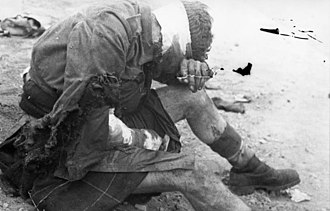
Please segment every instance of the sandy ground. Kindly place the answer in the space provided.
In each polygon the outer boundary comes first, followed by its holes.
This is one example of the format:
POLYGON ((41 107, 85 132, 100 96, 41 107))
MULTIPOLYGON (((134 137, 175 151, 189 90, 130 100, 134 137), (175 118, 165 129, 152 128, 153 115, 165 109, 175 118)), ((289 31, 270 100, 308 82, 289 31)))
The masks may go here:
MULTIPOLYGON (((241 114, 220 112, 240 133, 244 139, 257 153, 259 157, 274 167, 285 168, 295 168, 300 174, 302 182, 297 188, 311 197, 310 201, 298 203, 292 202, 289 197, 282 194, 259 192, 241 198, 256 210, 330 210, 329 171, 329 97, 330 41, 330 1, 324 0, 311 1, 303 0, 290 1, 280 0, 275 1, 267 0, 234 1, 226 0, 204 0, 211 6, 214 19, 214 30, 215 38, 209 61, 210 65, 224 68, 209 84, 221 84, 221 90, 209 91, 210 96, 219 96, 229 99, 239 96, 246 95, 252 97, 252 102, 246 105, 246 114, 241 114), (261 32, 259 28, 279 28, 280 33, 307 35, 298 30, 313 30, 312 35, 322 42, 312 39, 304 40, 261 32), (253 64, 252 75, 243 77, 231 71, 244 66, 249 62, 253 64)), ((32 46, 36 39, 0 38, 0 141, 4 138, 8 130, 18 117, 18 101, 22 83, 19 74, 28 66, 32 46)), ((0 0, 0 19, 22 13, 28 13, 39 19, 47 27, 92 0, 60 0, 56 1, 46 0, 0 0)), ((184 150, 194 147, 199 155, 214 161, 214 169, 224 165, 226 171, 230 168, 226 162, 198 141, 184 121, 177 124, 183 136, 184 150)), ((152 200, 148 205, 148 210, 192 210, 180 193, 167 193, 152 200)), ((0 190, 0 210, 27 210, 30 206, 21 199, 4 195, 0 190)), ((135 210, 124 205, 122 210, 135 210)))

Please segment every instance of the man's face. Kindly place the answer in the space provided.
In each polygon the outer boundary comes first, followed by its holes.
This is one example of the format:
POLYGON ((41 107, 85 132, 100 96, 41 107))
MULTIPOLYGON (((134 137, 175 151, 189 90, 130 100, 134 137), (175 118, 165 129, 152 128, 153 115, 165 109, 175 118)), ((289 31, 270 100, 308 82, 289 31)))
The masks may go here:
POLYGON ((155 78, 159 77, 160 75, 167 74, 176 74, 179 70, 181 61, 186 57, 180 48, 180 46, 178 42, 174 41, 170 48, 163 54, 160 61, 155 67, 155 78))

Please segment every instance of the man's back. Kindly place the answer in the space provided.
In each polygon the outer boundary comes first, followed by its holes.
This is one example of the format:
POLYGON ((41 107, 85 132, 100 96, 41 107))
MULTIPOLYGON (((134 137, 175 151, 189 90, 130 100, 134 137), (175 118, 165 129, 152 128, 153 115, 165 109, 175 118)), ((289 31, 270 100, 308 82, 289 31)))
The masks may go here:
MULTIPOLYGON (((121 42, 119 48, 128 48, 131 34, 134 29, 132 31, 132 25, 128 25, 126 21, 133 18, 140 12, 139 6, 126 0, 112 1, 108 3, 96 4, 85 9, 80 12, 69 17, 54 25, 41 36, 34 46, 32 53, 30 76, 45 92, 55 92, 60 95, 63 92, 66 81, 70 76, 71 68, 79 68, 78 72, 83 72, 87 73, 93 70, 93 74, 99 72, 101 74, 111 70, 105 70, 103 66, 109 66, 101 63, 99 67, 95 67, 95 58, 91 58, 95 51, 102 52, 111 45, 102 45, 98 42, 93 42, 92 38, 98 30, 97 39, 106 39, 117 42, 114 38, 119 38, 121 42), (72 67, 69 62, 74 62, 79 67, 72 67), (70 53, 76 54, 70 58, 70 53), (101 34, 101 30, 107 33, 101 34)), ((113 70, 116 70, 116 66, 113 66, 113 70)), ((76 78, 81 76, 77 76, 71 76, 76 78)))

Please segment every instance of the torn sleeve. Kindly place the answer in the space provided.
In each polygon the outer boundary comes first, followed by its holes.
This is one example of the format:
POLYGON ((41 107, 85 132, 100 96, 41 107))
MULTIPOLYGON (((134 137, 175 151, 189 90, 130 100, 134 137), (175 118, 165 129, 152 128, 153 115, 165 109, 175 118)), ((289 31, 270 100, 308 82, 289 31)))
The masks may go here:
POLYGON ((91 78, 98 76, 101 83, 105 81, 109 85, 105 91, 107 94, 111 95, 113 100, 118 101, 120 97, 118 90, 121 82, 120 77, 125 70, 126 66, 126 56, 129 45, 129 37, 127 33, 127 29, 116 16, 110 13, 103 12, 96 17, 92 17, 79 22, 75 25, 68 38, 67 51, 66 57, 67 61, 65 69, 63 93, 55 104, 51 116, 57 121, 61 113, 66 113, 77 108, 77 104, 84 92, 91 78), (102 80, 110 78, 112 80, 102 80))

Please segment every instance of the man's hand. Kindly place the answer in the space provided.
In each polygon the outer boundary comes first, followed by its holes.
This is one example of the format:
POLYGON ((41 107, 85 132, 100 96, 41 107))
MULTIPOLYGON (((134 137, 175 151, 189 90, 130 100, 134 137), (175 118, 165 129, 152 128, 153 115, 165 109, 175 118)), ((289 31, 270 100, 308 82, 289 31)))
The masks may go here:
POLYGON ((203 62, 200 62, 192 59, 186 60, 188 59, 184 59, 181 63, 180 70, 177 78, 181 83, 185 83, 188 84, 189 88, 192 92, 196 92, 197 90, 201 90, 204 86, 206 81, 213 77, 214 72, 208 67, 207 63, 203 62))

